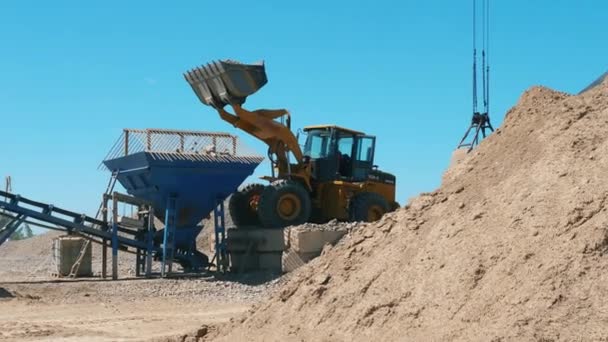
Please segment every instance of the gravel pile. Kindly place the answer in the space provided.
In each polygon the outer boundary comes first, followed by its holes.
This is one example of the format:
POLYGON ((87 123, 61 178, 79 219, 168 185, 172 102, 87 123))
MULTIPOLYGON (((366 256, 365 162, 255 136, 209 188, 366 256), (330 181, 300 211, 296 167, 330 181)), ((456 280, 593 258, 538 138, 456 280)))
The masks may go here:
POLYGON ((151 298, 167 298, 181 300, 190 303, 194 302, 209 303, 255 303, 267 298, 282 282, 281 278, 267 274, 248 275, 248 278, 254 282, 246 283, 243 277, 231 279, 196 278, 186 279, 145 279, 141 278, 115 281, 75 280, 50 281, 42 282, 12 282, 2 283, 1 288, 12 296, 26 298, 31 297, 50 304, 69 304, 100 301, 105 302, 120 301, 121 303, 128 302, 137 302, 151 298))
MULTIPOLYGON (((53 274, 57 272, 57 268, 53 256, 53 240, 63 235, 61 232, 49 231, 49 232, 38 235, 28 239, 16 241, 8 241, 0 247, 0 281, 26 281, 40 279, 47 279, 53 274)), ((118 263, 119 277, 133 277, 135 274, 135 255, 130 253, 119 253, 118 263)), ((94 275, 100 275, 102 267, 101 248, 100 244, 92 243, 92 269, 94 275)), ((108 272, 111 272, 111 249, 108 249, 108 272)), ((153 265, 156 267, 155 271, 160 271, 157 265, 153 265)))
POLYGON ((15 241, 6 241, 0 248, 0 280, 30 280, 43 278, 47 278, 51 273, 57 271, 52 259, 52 245, 55 238, 63 235, 58 232, 51 231, 25 240, 15 241))
POLYGON ((335 219, 323 224, 307 223, 297 226, 289 227, 289 229, 296 230, 307 230, 330 231, 342 231, 344 230, 349 232, 361 226, 365 225, 364 223, 352 222, 341 222, 335 219))

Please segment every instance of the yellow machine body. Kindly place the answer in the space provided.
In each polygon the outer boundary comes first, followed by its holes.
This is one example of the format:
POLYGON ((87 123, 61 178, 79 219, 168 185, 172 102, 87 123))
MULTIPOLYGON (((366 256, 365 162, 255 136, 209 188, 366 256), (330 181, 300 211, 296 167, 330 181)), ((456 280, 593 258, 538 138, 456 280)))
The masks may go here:
POLYGON ((247 97, 258 90, 267 82, 264 64, 243 64, 228 60, 213 62, 188 72, 184 75, 201 102, 216 109, 221 119, 264 142, 268 147, 268 154, 272 164, 272 174, 261 178, 269 181, 270 185, 253 184, 232 195, 229 209, 234 221, 240 225, 261 223, 266 226, 278 227, 312 221, 324 222, 332 219, 358 221, 371 221, 379 219, 383 214, 396 208, 395 193, 396 180, 393 175, 379 170, 374 164, 375 138, 358 131, 333 125, 308 126, 303 130, 307 137, 304 149, 299 145, 298 138, 292 131, 290 113, 284 109, 273 110, 263 109, 249 111, 242 107, 247 97), (233 108, 232 112, 226 110, 227 105, 233 108))

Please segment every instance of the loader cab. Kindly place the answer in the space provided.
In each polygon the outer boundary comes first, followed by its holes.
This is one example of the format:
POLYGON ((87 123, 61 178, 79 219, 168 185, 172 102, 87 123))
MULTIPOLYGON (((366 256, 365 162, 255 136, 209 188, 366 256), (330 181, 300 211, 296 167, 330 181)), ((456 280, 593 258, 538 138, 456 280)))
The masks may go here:
POLYGON ((343 180, 352 182, 365 181, 368 177, 373 168, 375 141, 375 137, 365 135, 364 133, 332 125, 326 125, 322 126, 311 126, 304 129, 307 134, 307 137, 304 148, 304 155, 311 159, 312 167, 312 173, 313 177, 316 181, 323 182, 337 180, 343 180))

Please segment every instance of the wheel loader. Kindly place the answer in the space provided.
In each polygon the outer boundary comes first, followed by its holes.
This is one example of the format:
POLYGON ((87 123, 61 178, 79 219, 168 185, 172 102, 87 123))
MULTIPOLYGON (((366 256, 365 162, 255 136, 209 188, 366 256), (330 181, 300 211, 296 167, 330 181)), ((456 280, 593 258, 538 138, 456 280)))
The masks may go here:
POLYGON ((215 109, 223 120, 265 142, 268 146, 268 155, 272 164, 271 175, 262 177, 268 184, 250 184, 232 195, 229 202, 229 212, 235 224, 240 227, 251 226, 261 226, 269 228, 278 228, 310 222, 321 223, 334 219, 342 221, 375 221, 399 206, 395 200, 396 177, 380 170, 374 165, 375 137, 358 131, 333 125, 322 125, 310 126, 303 129, 306 139, 302 149, 292 130, 290 113, 284 109, 273 110, 261 109, 250 111, 243 108, 246 98, 268 83, 264 63, 244 64, 230 60, 219 60, 190 70, 183 75, 202 103, 215 109), (232 107, 233 112, 226 111, 226 106, 232 107))

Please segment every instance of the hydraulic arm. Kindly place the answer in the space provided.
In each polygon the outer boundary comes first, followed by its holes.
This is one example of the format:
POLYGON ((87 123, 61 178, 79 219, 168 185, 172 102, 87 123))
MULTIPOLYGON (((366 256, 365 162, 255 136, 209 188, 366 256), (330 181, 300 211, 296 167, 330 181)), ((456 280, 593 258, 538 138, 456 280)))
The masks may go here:
POLYGON ((291 130, 290 123, 291 119, 288 111, 284 109, 273 110, 261 109, 253 111, 246 110, 242 106, 248 96, 256 92, 267 82, 264 64, 242 64, 231 61, 217 61, 194 69, 186 73, 185 77, 201 101, 205 104, 215 108, 223 120, 265 142, 269 148, 268 152, 271 159, 278 172, 277 178, 299 177, 310 189, 310 166, 304 161, 304 156, 296 137, 291 130), (231 113, 224 109, 228 104, 235 112, 231 113), (290 152, 295 158, 295 164, 290 163, 290 152))

